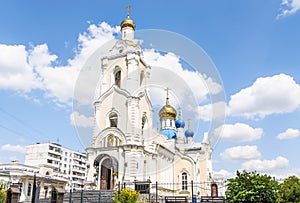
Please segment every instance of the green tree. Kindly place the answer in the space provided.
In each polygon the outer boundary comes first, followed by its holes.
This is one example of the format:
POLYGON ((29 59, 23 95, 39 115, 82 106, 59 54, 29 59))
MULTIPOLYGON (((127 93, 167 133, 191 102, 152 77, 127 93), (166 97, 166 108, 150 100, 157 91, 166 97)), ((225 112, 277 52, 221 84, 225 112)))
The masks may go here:
POLYGON ((117 191, 115 191, 113 199, 115 203, 136 203, 138 199, 139 195, 139 192, 138 191, 134 191, 129 188, 125 188, 121 190, 120 194, 119 195, 117 191))
POLYGON ((300 201, 300 179, 295 176, 289 176, 281 185, 280 183, 279 192, 279 196, 277 202, 284 203, 290 202, 295 203, 299 203, 300 201))
POLYGON ((272 203, 276 201, 278 192, 278 183, 269 176, 267 175, 261 175, 256 172, 248 172, 244 170, 241 174, 238 170, 235 178, 229 179, 229 182, 227 186, 227 191, 225 192, 228 202, 235 203, 239 202, 256 203, 262 202, 267 203, 272 203))

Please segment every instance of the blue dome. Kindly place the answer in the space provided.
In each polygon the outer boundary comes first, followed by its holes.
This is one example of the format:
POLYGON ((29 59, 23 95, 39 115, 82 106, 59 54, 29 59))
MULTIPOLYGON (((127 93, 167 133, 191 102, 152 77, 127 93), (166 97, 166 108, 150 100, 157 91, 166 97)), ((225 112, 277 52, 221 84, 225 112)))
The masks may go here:
POLYGON ((159 131, 161 132, 160 133, 164 135, 169 139, 176 139, 177 137, 176 130, 172 129, 163 129, 159 131))
POLYGON ((176 120, 175 123, 176 128, 184 128, 185 126, 185 122, 182 120, 176 120))
POLYGON ((188 137, 193 137, 194 136, 194 132, 193 131, 188 129, 188 130, 185 131, 185 136, 188 137))

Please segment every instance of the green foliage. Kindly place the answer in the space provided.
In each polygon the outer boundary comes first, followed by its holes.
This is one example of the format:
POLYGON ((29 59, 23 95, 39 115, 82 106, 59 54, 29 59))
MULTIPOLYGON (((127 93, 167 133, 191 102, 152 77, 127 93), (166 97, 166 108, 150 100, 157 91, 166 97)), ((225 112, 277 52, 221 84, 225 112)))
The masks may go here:
POLYGON ((227 201, 233 203, 243 202, 252 203, 259 203, 257 202, 271 203, 275 202, 277 198, 278 183, 269 176, 267 175, 261 175, 256 172, 247 172, 245 171, 241 172, 237 171, 237 177, 235 178, 229 179, 229 182, 227 186, 226 197, 227 201))
POLYGON ((113 199, 115 203, 136 203, 138 199, 139 195, 139 192, 138 191, 134 191, 129 188, 125 188, 123 189, 122 189, 119 196, 117 191, 115 191, 113 199))
POLYGON ((0 192, 0 203, 5 203, 6 197, 6 191, 1 189, 0 192))
POLYGON ((5 192, 6 185, 2 180, 0 183, 0 203, 4 203, 6 199, 6 190, 5 192))
POLYGON ((277 202, 284 203, 292 202, 293 203, 300 202, 300 179, 295 176, 289 176, 281 185, 280 183, 279 193, 278 191, 279 195, 277 202))

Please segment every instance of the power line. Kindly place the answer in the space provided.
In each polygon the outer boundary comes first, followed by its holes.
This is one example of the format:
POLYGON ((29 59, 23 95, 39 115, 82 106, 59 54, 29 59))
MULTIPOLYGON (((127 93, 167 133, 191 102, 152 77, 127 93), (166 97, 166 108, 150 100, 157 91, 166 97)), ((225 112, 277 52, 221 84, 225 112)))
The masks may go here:
MULTIPOLYGON (((14 129, 9 128, 0 124, 0 127, 16 135, 24 137, 25 136, 27 136, 19 132, 14 130, 14 129)), ((30 137, 33 138, 37 141, 39 140, 34 136, 32 137, 33 136, 30 137)))
MULTIPOLYGON (((38 139, 36 135, 44 137, 48 139, 50 138, 44 134, 43 133, 43 132, 35 128, 29 124, 18 118, 14 115, 8 112, 0 107, 0 111, 5 114, 7 115, 16 121, 21 124, 25 127, 27 128, 27 132, 37 141, 40 141, 40 139, 38 139), (33 132, 35 133, 32 133, 33 132)), ((12 129, 5 126, 1 125, 1 127, 9 131, 14 133, 15 134, 19 135, 23 135, 23 134, 12 129)))

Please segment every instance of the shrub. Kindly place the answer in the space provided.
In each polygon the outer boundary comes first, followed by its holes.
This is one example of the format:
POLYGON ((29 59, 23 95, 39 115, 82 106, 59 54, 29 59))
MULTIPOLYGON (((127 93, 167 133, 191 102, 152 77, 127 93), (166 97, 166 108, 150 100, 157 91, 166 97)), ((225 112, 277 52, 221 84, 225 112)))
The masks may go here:
POLYGON ((115 203, 136 203, 138 199, 139 195, 139 192, 138 191, 134 191, 129 188, 125 188, 121 190, 120 194, 118 194, 118 191, 115 191, 113 199, 115 203))
POLYGON ((0 203, 5 203, 6 197, 6 193, 5 188, 6 186, 4 182, 2 180, 0 183, 0 203))

